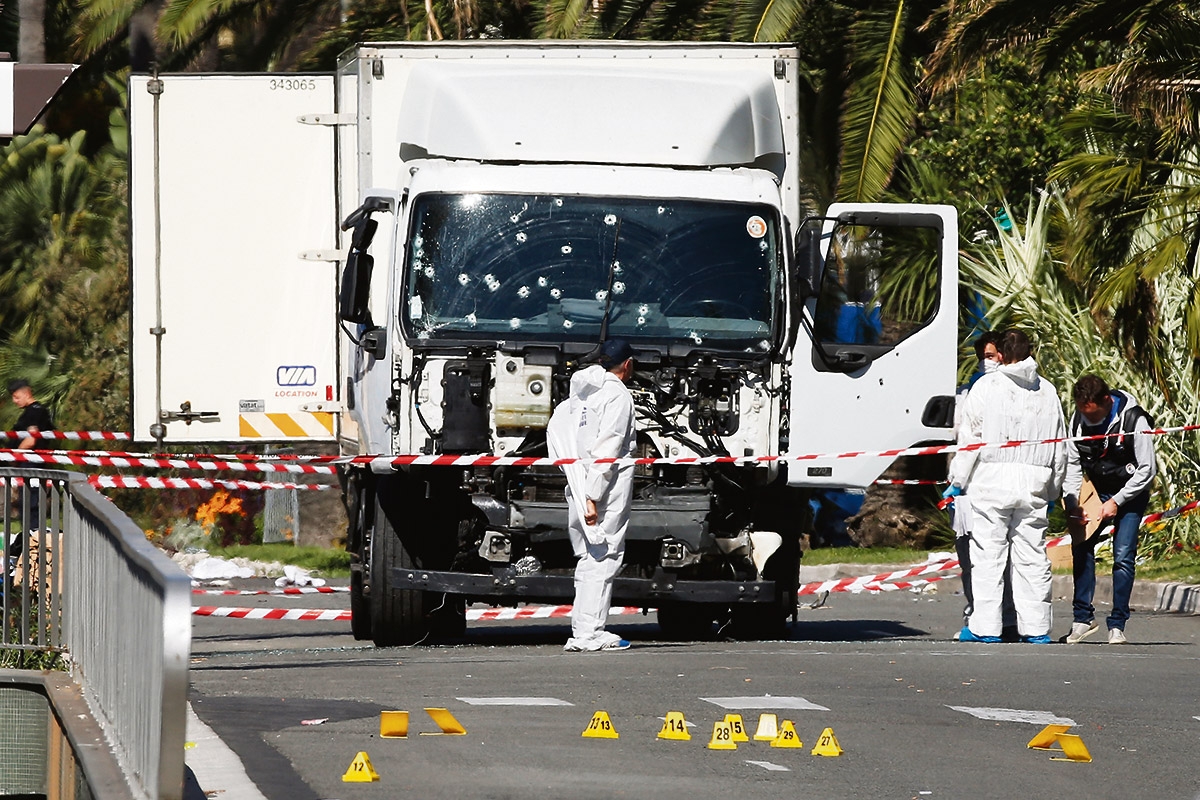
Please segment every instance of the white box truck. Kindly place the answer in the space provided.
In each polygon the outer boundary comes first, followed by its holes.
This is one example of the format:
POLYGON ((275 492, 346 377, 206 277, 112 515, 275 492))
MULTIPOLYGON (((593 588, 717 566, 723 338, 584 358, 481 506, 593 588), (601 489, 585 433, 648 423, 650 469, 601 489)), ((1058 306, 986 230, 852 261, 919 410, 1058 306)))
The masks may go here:
POLYGON ((651 608, 672 635, 701 635, 721 618, 769 631, 795 611, 800 543, 814 489, 869 486, 894 458, 882 452, 949 438, 957 341, 957 217, 952 207, 923 205, 808 206, 796 50, 783 44, 475 42, 362 44, 344 54, 334 75, 138 75, 130 79, 134 426, 138 437, 164 442, 337 441, 343 454, 377 456, 340 467, 349 519, 354 635, 386 646, 462 631, 464 603, 565 602, 573 595, 563 473, 554 466, 516 466, 495 457, 546 455, 545 426, 573 371, 590 358, 603 337, 623 337, 636 351, 637 453, 653 462, 638 467, 625 562, 613 602, 651 608), (453 465, 394 462, 411 455, 464 456, 453 465), (703 456, 736 456, 737 463, 697 463, 703 456))

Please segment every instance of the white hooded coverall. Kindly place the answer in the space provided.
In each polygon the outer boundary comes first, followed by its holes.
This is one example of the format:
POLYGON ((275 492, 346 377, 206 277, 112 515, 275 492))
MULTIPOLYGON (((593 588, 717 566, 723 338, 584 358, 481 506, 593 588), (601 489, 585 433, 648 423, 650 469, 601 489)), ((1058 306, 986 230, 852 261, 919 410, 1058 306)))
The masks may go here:
MULTIPOLYGON (((567 478, 568 532, 577 561, 575 573, 575 597, 571 614, 572 634, 567 647, 589 650, 598 649, 620 638, 605 631, 615 577, 622 565, 632 499, 633 465, 589 464, 562 465, 567 478), (584 525, 585 499, 594 500, 599 518, 595 526, 584 525)), ((620 378, 598 365, 592 365, 573 374, 569 397, 558 405, 546 429, 550 458, 606 459, 628 457, 634 453, 635 437, 633 397, 620 378)))
MULTIPOLYGON (((948 473, 952 484, 969 492, 973 513, 970 548, 973 572, 974 608, 967 625, 975 636, 1000 636, 1002 627, 1001 608, 1006 564, 1011 563, 1012 592, 1019 634, 1026 637, 1048 635, 1051 627, 1051 571, 1042 538, 1047 526, 1048 505, 1060 495, 1067 462, 1064 443, 1013 447, 995 447, 956 453, 948 473)), ((959 444, 1064 438, 1066 431, 1061 402, 1054 387, 1038 374, 1035 360, 1028 358, 1015 364, 1006 364, 979 379, 966 397, 958 438, 959 444)))

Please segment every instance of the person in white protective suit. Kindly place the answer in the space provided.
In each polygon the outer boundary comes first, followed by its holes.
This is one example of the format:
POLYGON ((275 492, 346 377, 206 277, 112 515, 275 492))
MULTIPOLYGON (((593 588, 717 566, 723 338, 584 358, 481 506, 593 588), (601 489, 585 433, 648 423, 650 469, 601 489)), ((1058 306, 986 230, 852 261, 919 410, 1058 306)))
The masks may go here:
MULTIPOLYGON (((969 491, 973 512, 970 548, 973 571, 974 608, 959 636, 960 641, 999 642, 1002 628, 1001 610, 1006 564, 1009 568, 1019 636, 1025 643, 1050 643, 1051 613, 1051 570, 1042 539, 1047 528, 1049 503, 1060 495, 1066 467, 1065 445, 1061 443, 991 448, 958 452, 951 463, 949 493, 969 491)), ((1055 387, 1038 374, 1029 339, 1021 330, 1006 331, 999 346, 1003 362, 999 369, 977 380, 964 402, 958 444, 1065 438, 1066 432, 1061 402, 1055 387)))
MULTIPOLYGON (((562 468, 567 476, 568 532, 577 561, 575 573, 575 596, 571 614, 572 634, 563 649, 574 652, 629 648, 629 642, 605 630, 615 577, 622 566, 633 491, 633 466, 604 463, 564 464, 562 468)), ((612 338, 602 345, 599 362, 572 375, 569 397, 558 405, 546 429, 550 458, 604 459, 628 457, 635 451, 635 426, 633 398, 625 384, 633 374, 633 352, 628 342, 612 338)))

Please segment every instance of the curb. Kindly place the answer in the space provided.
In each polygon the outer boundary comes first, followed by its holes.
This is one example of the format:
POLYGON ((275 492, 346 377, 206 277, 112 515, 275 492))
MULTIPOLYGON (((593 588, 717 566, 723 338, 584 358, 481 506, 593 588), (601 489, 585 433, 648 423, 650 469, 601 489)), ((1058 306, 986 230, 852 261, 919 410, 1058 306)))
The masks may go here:
MULTIPOLYGON (((1200 614, 1200 585, 1144 581, 1135 579, 1130 601, 1131 609, 1144 613, 1176 613, 1194 615, 1200 614)), ((896 571, 913 566, 913 564, 866 564, 850 563, 801 566, 799 578, 801 584, 896 571)), ((1052 596, 1056 599, 1070 600, 1073 595, 1073 578, 1069 575, 1053 575, 1052 580, 1052 596)), ((1112 584, 1110 576, 1098 576, 1093 602, 1111 604, 1112 584)))

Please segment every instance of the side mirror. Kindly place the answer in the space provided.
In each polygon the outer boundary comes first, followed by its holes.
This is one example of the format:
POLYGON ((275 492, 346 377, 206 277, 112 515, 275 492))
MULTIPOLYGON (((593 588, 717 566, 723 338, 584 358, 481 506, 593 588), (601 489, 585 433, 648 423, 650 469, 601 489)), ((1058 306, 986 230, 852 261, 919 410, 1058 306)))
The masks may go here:
POLYGON ((339 316, 344 321, 354 323, 366 323, 370 316, 368 304, 373 263, 373 256, 352 248, 343 271, 339 303, 339 316))
POLYGON ((802 300, 819 295, 820 283, 824 264, 820 251, 821 228, 806 224, 796 235, 794 251, 796 255, 797 273, 797 282, 802 300))
POLYGON ((356 223, 351 239, 351 246, 343 272, 339 302, 339 316, 343 321, 355 323, 366 323, 369 318, 369 298, 371 277, 373 268, 373 258, 367 252, 379 223, 368 217, 363 217, 356 223))

